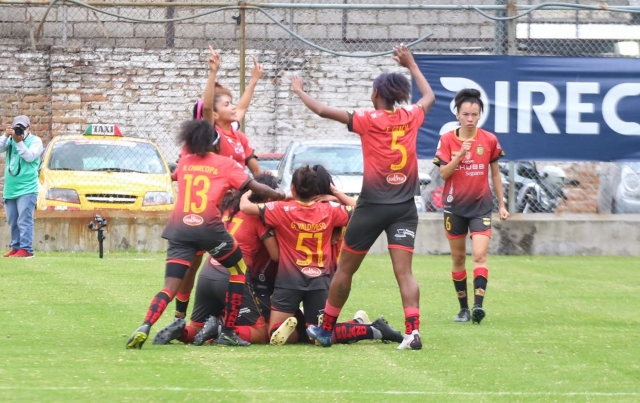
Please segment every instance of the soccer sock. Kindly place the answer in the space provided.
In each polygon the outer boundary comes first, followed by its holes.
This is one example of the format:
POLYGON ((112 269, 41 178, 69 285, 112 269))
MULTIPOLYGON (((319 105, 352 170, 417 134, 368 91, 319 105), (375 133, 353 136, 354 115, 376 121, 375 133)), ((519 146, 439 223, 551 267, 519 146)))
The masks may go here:
POLYGON ((474 305, 482 306, 484 296, 488 280, 488 269, 483 267, 478 268, 474 269, 474 305))
POLYGON ((355 323, 337 323, 334 328, 333 334, 334 342, 341 344, 345 344, 354 343, 361 340, 367 340, 376 339, 375 334, 376 330, 379 336, 378 339, 382 338, 380 331, 374 328, 370 325, 366 325, 355 323))
POLYGON ((145 317, 143 324, 151 326, 158 320, 172 299, 171 293, 168 289, 164 289, 159 292, 156 295, 152 300, 145 317))
POLYGON ((234 330, 237 335, 242 339, 248 342, 252 341, 251 340, 251 327, 249 326, 235 326, 234 330))
POLYGON ((176 308, 174 316, 176 318, 185 318, 190 298, 190 293, 176 293, 176 308))
POLYGON ((418 307, 413 307, 409 308, 404 308, 405 318, 405 334, 411 334, 415 330, 419 332, 419 327, 420 321, 419 317, 420 315, 418 307))
POLYGON ((325 306, 322 326, 322 330, 329 332, 333 332, 334 326, 335 328, 336 323, 341 311, 341 308, 338 308, 331 305, 327 299, 325 306))
POLYGON ((468 308, 467 287, 467 274, 466 270, 459 272, 452 272, 452 277, 454 285, 457 295, 461 309, 468 308))
POLYGON ((225 298, 226 312, 224 321, 223 332, 228 334, 233 331, 242 304, 244 287, 246 279, 245 274, 247 270, 244 260, 241 258, 236 264, 229 268, 228 268, 231 274, 227 292, 225 298))
POLYGON ((273 334, 282 324, 282 322, 280 322, 275 324, 274 323, 274 327, 273 325, 269 330, 269 334, 268 332, 269 340, 273 335, 273 334))
POLYGON ((194 328, 190 325, 187 325, 178 339, 181 342, 186 343, 184 344, 191 343, 192 343, 197 333, 194 328))

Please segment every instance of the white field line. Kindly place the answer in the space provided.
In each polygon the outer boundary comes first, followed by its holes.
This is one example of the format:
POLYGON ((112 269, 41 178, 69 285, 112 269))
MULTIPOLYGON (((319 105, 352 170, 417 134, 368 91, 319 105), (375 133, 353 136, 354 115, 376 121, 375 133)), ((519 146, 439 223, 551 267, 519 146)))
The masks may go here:
POLYGON ((458 391, 367 391, 345 390, 320 390, 308 389, 304 390, 284 389, 261 389, 248 391, 244 389, 171 387, 117 387, 107 386, 99 387, 95 386, 77 387, 57 387, 37 386, 33 387, 0 385, 0 390, 21 390, 64 391, 156 391, 203 392, 230 393, 264 393, 268 394, 283 393, 305 394, 312 393, 370 395, 416 395, 439 396, 594 396, 611 397, 640 396, 640 392, 542 392, 508 391, 466 392, 458 391))

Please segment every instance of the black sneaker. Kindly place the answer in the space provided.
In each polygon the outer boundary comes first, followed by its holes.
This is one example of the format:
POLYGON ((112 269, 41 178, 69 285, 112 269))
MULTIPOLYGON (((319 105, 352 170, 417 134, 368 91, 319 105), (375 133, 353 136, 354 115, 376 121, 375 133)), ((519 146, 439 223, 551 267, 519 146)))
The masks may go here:
POLYGON ((174 318, 173 322, 168 325, 157 333, 153 341, 153 345, 164 345, 169 344, 173 340, 178 339, 182 334, 186 326, 186 322, 184 318, 174 318))
POLYGON ((202 329, 198 332, 194 338, 193 344, 197 346, 203 345, 207 340, 216 339, 219 334, 219 320, 214 316, 210 316, 206 321, 202 329))
POLYGON ((242 339, 234 332, 229 332, 221 331, 217 341, 218 345, 231 346, 236 346, 243 347, 250 346, 250 343, 242 339))
POLYGON ((468 308, 463 308, 459 311, 458 316, 454 318, 454 322, 469 322, 471 314, 468 308))
POLYGON ((148 336, 150 329, 150 325, 141 325, 132 335, 127 342, 126 347, 128 349, 141 349, 148 336))
POLYGON ((373 322, 372 326, 380 331, 382 335, 382 342, 390 341, 398 343, 401 343, 404 339, 401 333, 390 326, 386 320, 382 316, 373 322))
POLYGON ((471 311, 471 315, 472 323, 477 323, 478 325, 482 321, 486 314, 482 306, 478 305, 474 305, 474 306, 471 311))

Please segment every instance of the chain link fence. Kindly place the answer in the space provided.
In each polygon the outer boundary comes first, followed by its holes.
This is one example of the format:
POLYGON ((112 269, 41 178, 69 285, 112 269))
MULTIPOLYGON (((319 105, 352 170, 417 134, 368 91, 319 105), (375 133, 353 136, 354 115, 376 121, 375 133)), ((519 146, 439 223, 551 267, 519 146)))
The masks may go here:
MULTIPOLYGON (((317 0, 312 4, 291 0, 240 3, 233 1, 202 2, 188 1, 101 2, 0 0, 0 117, 6 126, 14 115, 27 114, 32 120, 32 131, 60 150, 74 154, 73 146, 86 146, 81 139, 70 139, 69 134, 82 134, 90 124, 117 124, 127 142, 122 155, 115 155, 115 139, 73 158, 76 168, 63 167, 55 158, 46 159, 43 168, 55 174, 46 186, 59 189, 67 182, 80 183, 91 191, 78 191, 79 195, 41 191, 41 198, 52 197, 49 208, 63 209, 70 197, 85 200, 85 194, 98 195, 95 207, 158 209, 171 196, 161 171, 130 160, 157 144, 157 154, 169 162, 177 160, 179 149, 174 139, 181 122, 191 117, 193 105, 203 92, 208 72, 207 63, 209 43, 222 55, 222 67, 217 79, 238 99, 250 77, 253 56, 265 67, 246 116, 244 130, 259 154, 271 154, 269 159, 276 159, 295 141, 313 141, 329 146, 322 161, 334 172, 358 172, 357 165, 348 169, 339 166, 351 158, 335 152, 341 141, 355 138, 343 125, 316 117, 292 93, 289 77, 294 74, 304 77, 306 90, 317 99, 339 108, 369 108, 372 80, 384 71, 403 72, 387 55, 396 43, 412 43, 412 52, 436 54, 490 54, 621 57, 638 49, 640 14, 635 0, 565 2, 541 9, 542 1, 442 1, 435 5, 413 0, 394 2, 378 0, 317 0), (104 179, 111 184, 97 186, 104 179)), ((513 172, 516 191, 509 203, 513 212, 622 213, 633 212, 634 203, 640 204, 639 164, 532 162, 502 169, 505 182, 513 172), (548 191, 546 199, 517 193, 532 181, 548 191)), ((421 175, 426 178, 419 207, 427 211, 437 211, 438 176, 430 160, 419 161, 421 175)))

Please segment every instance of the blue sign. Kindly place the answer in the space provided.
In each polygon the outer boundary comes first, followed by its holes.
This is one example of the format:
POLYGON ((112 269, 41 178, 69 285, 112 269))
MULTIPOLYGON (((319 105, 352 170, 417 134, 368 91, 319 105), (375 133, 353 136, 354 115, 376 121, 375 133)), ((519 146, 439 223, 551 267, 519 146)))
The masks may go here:
MULTIPOLYGON (((429 112, 419 133, 418 154, 421 159, 433 159, 439 136, 459 126, 454 114, 453 97, 462 88, 475 88, 481 92, 485 108, 478 126, 496 134, 506 154, 505 160, 556 160, 609 161, 640 160, 640 59, 500 56, 457 56, 413 55, 436 95, 436 102, 429 112)), ((413 101, 422 97, 414 85, 413 101)))

